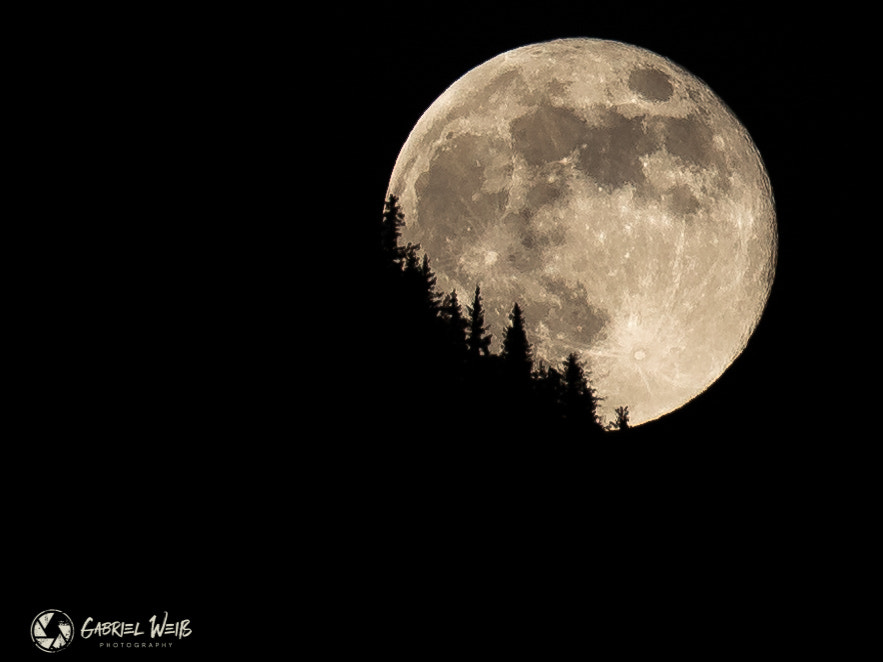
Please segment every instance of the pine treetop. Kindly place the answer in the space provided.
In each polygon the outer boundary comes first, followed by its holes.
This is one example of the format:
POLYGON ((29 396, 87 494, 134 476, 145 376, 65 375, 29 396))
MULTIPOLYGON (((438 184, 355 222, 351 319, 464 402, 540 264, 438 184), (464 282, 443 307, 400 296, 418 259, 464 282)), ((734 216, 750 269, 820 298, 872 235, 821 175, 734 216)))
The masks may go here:
POLYGON ((477 285, 474 296, 472 306, 467 307, 470 317, 467 338, 467 343, 470 353, 477 357, 480 353, 485 356, 489 355, 489 349, 492 335, 487 333, 489 329, 484 324, 484 314, 481 300, 480 289, 480 285, 477 285))

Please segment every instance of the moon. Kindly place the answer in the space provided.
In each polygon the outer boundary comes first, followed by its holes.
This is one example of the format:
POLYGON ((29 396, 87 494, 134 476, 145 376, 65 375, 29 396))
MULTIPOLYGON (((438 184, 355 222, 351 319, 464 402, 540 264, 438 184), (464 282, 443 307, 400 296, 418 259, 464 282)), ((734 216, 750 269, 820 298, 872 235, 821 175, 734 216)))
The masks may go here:
POLYGON ((466 73, 439 96, 415 124, 396 160, 387 192, 397 196, 406 220, 401 239, 419 244, 430 260, 440 292, 456 291, 465 304, 479 283, 488 324, 498 348, 514 301, 522 307, 535 362, 557 367, 574 351, 589 370, 591 384, 602 398, 598 411, 603 421, 613 421, 615 407, 628 405, 631 425, 640 425, 683 406, 717 380, 744 349, 762 314, 776 273, 777 235, 773 194, 761 156, 744 126, 704 82, 660 55, 632 45, 601 39, 562 39, 517 48, 494 57, 466 73))

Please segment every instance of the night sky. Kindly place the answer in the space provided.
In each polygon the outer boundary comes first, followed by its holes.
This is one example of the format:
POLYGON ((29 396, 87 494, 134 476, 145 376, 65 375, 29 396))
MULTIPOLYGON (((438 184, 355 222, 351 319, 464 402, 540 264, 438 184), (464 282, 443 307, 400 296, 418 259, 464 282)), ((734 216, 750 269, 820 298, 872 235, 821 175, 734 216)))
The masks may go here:
MULTIPOLYGON (((710 389, 681 409, 647 426, 647 445, 627 451, 651 474, 653 459, 668 453, 665 477, 701 476, 681 503, 698 503, 728 466, 734 503, 764 481, 765 496, 786 495, 763 525, 774 536, 783 522, 813 523, 829 502, 827 490, 848 491, 861 449, 878 436, 862 432, 875 415, 876 291, 876 207, 875 100, 877 73, 868 34, 877 14, 835 5, 784 12, 767 4, 691 7, 542 3, 533 6, 364 3, 284 16, 212 12, 168 15, 37 15, 13 26, 21 41, 11 65, 14 142, 23 146, 12 176, 11 255, 15 377, 8 449, 24 450, 6 469, 23 472, 28 513, 64 513, 61 533, 50 541, 24 515, 9 539, 25 542, 15 568, 48 568, 64 557, 64 600, 59 600, 58 576, 35 579, 19 621, 28 625, 40 608, 78 609, 85 596, 109 618, 177 610, 201 633, 264 617, 254 604, 267 604, 314 567, 294 567, 302 518, 319 520, 347 539, 329 554, 349 590, 367 577, 380 578, 359 594, 367 614, 405 563, 436 542, 428 527, 421 538, 395 538, 431 520, 456 490, 446 482, 431 510, 401 513, 425 487, 418 474, 374 453, 376 433, 359 428, 359 390, 384 386, 357 370, 354 319, 370 314, 373 294, 359 289, 372 222, 379 214, 396 157, 414 123, 439 94, 468 70, 504 51, 544 40, 578 36, 619 40, 657 52, 704 80, 745 126, 763 157, 775 195, 779 240, 776 277, 765 312, 745 351, 710 389), (296 496, 305 473, 324 484, 296 496)), ((469 503, 461 511, 474 514, 472 536, 488 536, 503 507, 487 505, 487 514, 469 503)), ((630 548, 633 554, 659 546, 674 529, 659 517, 655 536, 630 548)), ((636 464, 622 458, 588 473, 631 475, 636 464)), ((412 603, 403 583, 395 597, 403 615, 412 603)), ((524 500, 513 522, 520 529, 531 502, 524 500)), ((306 546, 329 544, 323 535, 303 537, 306 546)), ((596 484, 588 479, 563 485, 572 491, 596 484)), ((720 520, 718 510, 700 515, 704 524, 720 520)), ((542 511, 541 526, 563 501, 542 511)))

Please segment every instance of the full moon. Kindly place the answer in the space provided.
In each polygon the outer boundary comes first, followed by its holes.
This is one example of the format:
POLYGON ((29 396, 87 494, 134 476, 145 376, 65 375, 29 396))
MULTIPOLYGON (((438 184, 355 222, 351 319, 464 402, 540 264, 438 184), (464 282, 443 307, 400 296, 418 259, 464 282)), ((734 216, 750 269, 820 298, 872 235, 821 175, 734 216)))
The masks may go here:
POLYGON ((613 420, 616 407, 628 406, 631 425, 639 425, 677 409, 708 388, 744 349, 767 303, 775 271, 777 236, 772 190, 761 157, 746 129, 705 83, 661 55, 624 43, 594 39, 564 39, 521 47, 497 56, 466 73, 435 100, 415 125, 397 158, 387 192, 398 197, 405 219, 402 240, 420 244, 436 274, 440 293, 456 290, 462 303, 469 303, 476 285, 480 285, 488 325, 498 348, 515 301, 522 309, 536 364, 558 367, 574 351, 589 371, 589 381, 603 399, 598 408, 603 423, 613 420))

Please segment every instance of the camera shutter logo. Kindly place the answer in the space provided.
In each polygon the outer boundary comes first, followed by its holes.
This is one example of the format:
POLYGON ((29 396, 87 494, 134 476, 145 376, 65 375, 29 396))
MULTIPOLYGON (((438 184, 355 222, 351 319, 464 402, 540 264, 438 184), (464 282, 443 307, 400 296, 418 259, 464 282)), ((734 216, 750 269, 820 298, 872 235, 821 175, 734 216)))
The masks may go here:
POLYGON ((64 613, 58 610, 51 609, 41 612, 34 620, 31 627, 31 637, 36 647, 41 651, 53 653, 65 649, 71 642, 74 636, 75 629, 72 620, 64 613))

